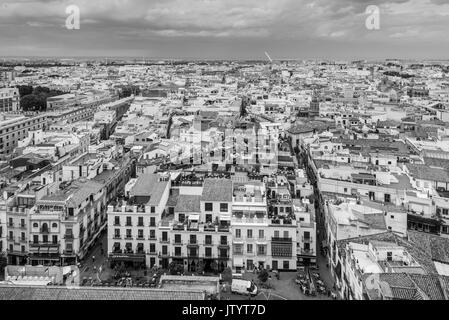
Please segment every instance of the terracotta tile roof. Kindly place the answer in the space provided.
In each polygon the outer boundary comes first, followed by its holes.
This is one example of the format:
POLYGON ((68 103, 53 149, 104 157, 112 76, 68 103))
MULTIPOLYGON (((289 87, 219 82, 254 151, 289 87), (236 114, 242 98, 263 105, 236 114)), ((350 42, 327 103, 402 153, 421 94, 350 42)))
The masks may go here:
POLYGON ((52 287, 10 286, 4 285, 0 287, 0 300, 205 300, 204 292, 194 290, 190 291, 155 289, 129 288, 113 288, 91 287, 70 288, 66 287, 52 287))

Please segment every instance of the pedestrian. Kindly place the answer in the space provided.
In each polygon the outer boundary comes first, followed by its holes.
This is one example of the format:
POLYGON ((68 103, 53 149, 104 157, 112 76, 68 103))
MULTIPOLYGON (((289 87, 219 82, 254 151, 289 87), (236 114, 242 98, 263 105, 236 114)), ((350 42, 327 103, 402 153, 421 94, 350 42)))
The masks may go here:
POLYGON ((92 256, 92 263, 96 262, 95 261, 95 256, 92 256))

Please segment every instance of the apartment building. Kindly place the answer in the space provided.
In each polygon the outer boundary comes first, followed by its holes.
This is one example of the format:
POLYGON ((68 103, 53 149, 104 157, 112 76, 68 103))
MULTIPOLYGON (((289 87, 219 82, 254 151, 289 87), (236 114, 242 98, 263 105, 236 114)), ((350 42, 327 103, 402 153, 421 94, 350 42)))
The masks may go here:
POLYGON ((158 255, 158 247, 161 245, 158 239, 157 235, 161 219, 169 196, 171 183, 168 176, 153 174, 144 174, 137 179, 131 180, 125 189, 130 189, 129 198, 109 205, 107 210, 108 230, 108 255, 110 260, 111 266, 121 262, 137 266, 140 265, 145 265, 149 267, 162 263, 162 256, 158 255))
POLYGON ((0 88, 0 112, 16 112, 20 110, 20 99, 19 90, 16 88, 0 88))
POLYGON ((231 249, 231 234, 230 230, 232 197, 232 181, 225 179, 219 179, 205 178, 200 188, 181 188, 174 210, 174 216, 170 218, 168 229, 161 224, 160 233, 162 242, 166 241, 166 235, 171 246, 162 244, 161 255, 170 250, 170 261, 183 265, 186 270, 193 271, 200 269, 207 271, 215 270, 223 271, 229 264, 231 249))
POLYGON ((19 141, 27 137, 29 132, 45 128, 47 124, 47 116, 43 114, 32 116, 26 116, 14 114, 0 114, 0 161, 10 158, 13 153, 15 147, 17 147, 19 141))
POLYGON ((303 198, 302 200, 296 199, 293 200, 293 210, 298 224, 297 233, 297 249, 298 265, 312 265, 316 264, 317 251, 316 253, 317 242, 316 235, 317 237, 316 228, 315 213, 314 206, 310 203, 308 199, 303 198))
POLYGON ((253 182, 251 183, 234 183, 233 192, 232 215, 231 225, 232 233, 232 255, 233 269, 237 273, 247 270, 251 270, 266 263, 270 248, 268 245, 268 228, 270 224, 269 220, 267 216, 268 212, 265 183, 261 182, 253 182))
POLYGON ((36 206, 31 210, 29 220, 30 228, 29 241, 30 265, 52 265, 56 263, 67 264, 72 264, 83 258, 96 239, 105 228, 107 219, 105 211, 106 205, 106 194, 104 185, 91 180, 80 179, 64 185, 62 189, 53 194, 44 196, 36 202, 36 206))

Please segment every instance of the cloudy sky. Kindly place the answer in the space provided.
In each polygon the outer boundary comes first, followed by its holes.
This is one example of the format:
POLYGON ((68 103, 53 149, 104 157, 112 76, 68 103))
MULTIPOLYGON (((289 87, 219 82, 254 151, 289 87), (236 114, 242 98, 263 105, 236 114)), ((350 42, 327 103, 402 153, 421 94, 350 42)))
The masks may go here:
POLYGON ((355 58, 418 58, 441 59, 449 58, 449 0, 196 0, 0 0, 0 56, 127 56, 162 58, 241 58, 264 59, 264 52, 268 51, 273 58, 297 58, 301 59, 322 58, 350 59, 355 58), (80 30, 68 30, 65 25, 68 15, 65 8, 70 5, 77 5, 80 10, 80 30), (365 9, 370 5, 377 5, 380 11, 380 30, 368 30, 365 23, 368 16, 365 9))

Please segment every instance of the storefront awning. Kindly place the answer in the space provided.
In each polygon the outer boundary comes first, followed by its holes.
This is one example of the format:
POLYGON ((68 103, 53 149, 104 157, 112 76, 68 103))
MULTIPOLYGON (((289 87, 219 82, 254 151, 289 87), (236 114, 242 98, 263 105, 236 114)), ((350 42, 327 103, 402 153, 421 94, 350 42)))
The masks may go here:
POLYGON ((60 252, 58 251, 60 250, 56 247, 49 247, 48 253, 53 254, 60 252))
POLYGON ((145 255, 113 255, 111 258, 116 261, 138 261, 140 262, 145 261, 145 255))
POLYGON ((243 267, 244 262, 243 257, 234 257, 233 259, 233 263, 234 267, 243 267))

